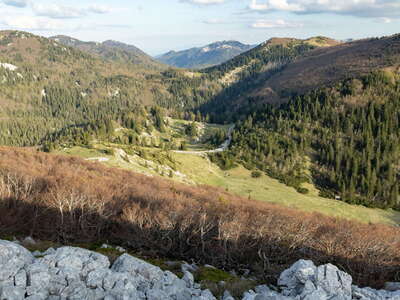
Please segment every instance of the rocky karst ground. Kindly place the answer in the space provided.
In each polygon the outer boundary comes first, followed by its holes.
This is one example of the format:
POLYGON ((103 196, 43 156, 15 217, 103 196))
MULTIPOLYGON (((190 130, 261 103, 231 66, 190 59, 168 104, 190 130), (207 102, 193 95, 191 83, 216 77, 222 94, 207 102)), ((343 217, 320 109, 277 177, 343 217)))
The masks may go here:
MULTIPOLYGON (((176 300, 193 299, 203 300, 216 299, 209 290, 202 290, 199 284, 194 282, 194 278, 189 265, 182 265, 183 278, 179 278, 174 274, 127 254, 122 254, 112 265, 106 256, 85 249, 72 247, 51 248, 42 253, 37 251, 32 253, 18 243, 0 240, 0 300, 18 300, 22 299, 39 300, 43 299, 56 300, 71 300, 96 299, 117 300, 142 299, 155 300, 172 299, 176 300)), ((361 300, 372 299, 380 300, 387 299, 400 299, 400 283, 388 283, 385 290, 378 291, 370 288, 360 288, 353 285, 351 276, 341 271, 333 265, 329 264, 317 267, 310 261, 301 260, 282 273, 278 281, 278 288, 262 285, 244 293, 242 300, 346 300, 357 299, 361 300)), ((223 300, 235 300, 228 292, 224 293, 223 300)))

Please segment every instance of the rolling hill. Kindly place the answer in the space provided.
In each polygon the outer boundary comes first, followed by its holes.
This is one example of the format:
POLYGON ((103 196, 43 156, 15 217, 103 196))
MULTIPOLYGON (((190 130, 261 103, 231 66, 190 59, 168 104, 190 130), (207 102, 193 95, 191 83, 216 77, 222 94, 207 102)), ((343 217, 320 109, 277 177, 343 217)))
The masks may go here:
MULTIPOLYGON (((213 100, 205 105, 203 109, 220 120, 238 120, 230 152, 217 158, 221 165, 233 165, 239 161, 250 169, 256 168, 294 187, 301 193, 308 193, 307 189, 303 189, 303 183, 312 182, 317 186, 323 196, 372 207, 400 209, 400 202, 398 180, 400 176, 400 151, 397 141, 399 137, 399 116, 398 95, 400 88, 400 35, 356 41, 349 43, 311 49, 302 52, 296 51, 304 45, 290 41, 275 48, 268 43, 276 64, 270 65, 271 59, 259 65, 266 69, 241 78, 213 100), (292 55, 281 55, 288 50, 292 55)), ((243 72, 242 62, 258 62, 257 53, 250 59, 251 52, 259 49, 255 49, 225 64, 209 69, 210 74, 238 69, 243 72)))
POLYGON ((115 118, 124 111, 135 109, 138 105, 145 106, 159 105, 176 110, 195 105, 196 98, 193 88, 175 92, 177 85, 188 85, 197 86, 208 80, 200 78, 200 82, 184 72, 165 71, 138 65, 134 63, 108 59, 63 44, 50 39, 19 31, 0 31, 0 38, 0 105, 0 143, 19 146, 29 146, 38 145, 47 134, 78 124, 86 124, 91 120, 99 120, 105 117, 115 118))
MULTIPOLYGON (((277 74, 285 70, 285 68, 315 49, 328 49, 335 46, 340 45, 340 42, 326 37, 314 37, 304 40, 292 38, 273 38, 246 52, 220 65, 205 69, 201 71, 222 84, 224 88, 219 94, 215 94, 210 100, 200 107, 202 111, 209 113, 213 116, 215 121, 222 122, 232 119, 232 115, 239 110, 245 115, 249 112, 249 106, 247 102, 241 105, 241 100, 246 99, 268 80, 277 74)), ((274 101, 275 98, 269 101, 274 101)))
MULTIPOLYGON (((226 110, 233 111, 238 111, 247 106, 250 100, 253 104, 278 103, 287 102, 290 96, 296 94, 303 94, 317 88, 333 85, 342 80, 352 77, 357 77, 368 74, 372 71, 386 68, 397 69, 400 65, 400 35, 386 37, 360 40, 347 43, 329 43, 329 47, 317 47, 289 62, 281 60, 278 68, 274 66, 274 72, 270 72, 271 67, 252 77, 245 77, 238 86, 250 86, 249 90, 241 92, 238 97, 227 99, 226 104, 226 110)), ((211 70, 210 73, 219 70, 232 70, 236 68, 243 68, 241 61, 248 60, 251 51, 211 70)), ((223 100, 218 99, 216 103, 209 105, 219 109, 219 115, 223 109, 223 100)), ((263 47, 271 47, 275 42, 271 40, 252 51, 256 51, 263 47)), ((289 48, 294 41, 289 41, 282 45, 289 48)), ((269 65, 264 61, 264 69, 269 65)))
MULTIPOLYGON (((83 125, 94 120, 99 120, 107 116, 116 120, 125 110, 131 110, 138 105, 147 106, 158 105, 170 110, 171 114, 178 116, 190 110, 198 110, 200 106, 217 99, 218 107, 224 103, 218 99, 218 95, 225 94, 226 87, 234 86, 244 77, 249 83, 255 75, 264 71, 264 65, 279 65, 283 60, 288 61, 293 57, 315 48, 316 46, 302 42, 300 47, 284 47, 280 56, 274 56, 274 50, 263 52, 263 46, 251 50, 238 67, 199 72, 154 67, 153 61, 146 63, 148 57, 135 48, 115 42, 106 42, 102 44, 88 43, 66 37, 56 37, 60 42, 20 31, 2 31, 0 45, 0 74, 3 78, 0 87, 2 93, 0 97, 0 143, 19 146, 31 146, 40 144, 45 136, 67 127, 79 124, 83 125), (140 57, 139 62, 133 56, 117 56, 120 51, 126 54, 130 49, 140 57), (251 59, 251 54, 257 59, 257 64, 246 65, 251 59), (236 72, 238 68, 244 72, 236 72)), ((280 49, 278 45, 273 45, 273 49, 280 49)))
MULTIPOLYGON (((0 143, 21 146, 42 146, 60 136, 71 134, 78 145, 87 145, 91 133, 109 134, 115 124, 135 130, 129 135, 121 137, 121 142, 143 147, 142 134, 150 134, 153 126, 162 131, 167 124, 163 115, 200 121, 212 121, 222 123, 237 122, 229 151, 210 155, 211 160, 224 169, 234 168, 238 163, 248 169, 261 171, 302 193, 309 193, 308 185, 317 186, 322 196, 373 207, 399 209, 398 186, 399 171, 398 128, 398 108, 395 100, 399 90, 399 72, 400 40, 398 35, 343 44, 328 38, 316 37, 304 40, 284 38, 274 38, 222 64, 196 72, 178 69, 157 70, 102 57, 44 38, 21 32, 2 32, 0 47, 1 105, 0 116, 0 143)), ((169 151, 185 145, 172 145, 175 138, 167 137, 162 143, 162 148, 169 151)), ((157 148, 160 144, 151 139, 145 143, 157 148)))
POLYGON ((148 55, 137 47, 116 41, 108 40, 101 43, 95 42, 85 42, 68 36, 58 35, 49 38, 61 44, 78 49, 91 54, 97 55, 105 59, 122 63, 127 63, 143 67, 145 68, 159 70, 167 68, 153 59, 148 55))
POLYGON ((235 41, 223 41, 210 44, 203 47, 198 47, 176 52, 175 50, 156 57, 157 60, 163 63, 176 67, 181 68, 198 69, 220 64, 225 62, 240 54, 253 48, 254 46, 245 44, 235 41))

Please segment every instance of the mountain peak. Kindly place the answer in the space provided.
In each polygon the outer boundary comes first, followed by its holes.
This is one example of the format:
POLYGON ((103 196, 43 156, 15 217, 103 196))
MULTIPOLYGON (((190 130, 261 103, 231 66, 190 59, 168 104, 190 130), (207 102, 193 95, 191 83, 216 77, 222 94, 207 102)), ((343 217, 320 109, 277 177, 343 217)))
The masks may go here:
POLYGON ((134 47, 132 46, 134 45, 129 45, 125 43, 118 41, 110 39, 110 40, 103 41, 102 44, 104 45, 117 46, 121 45, 134 47))
POLYGON ((122 62, 124 63, 128 62, 135 65, 140 65, 145 67, 149 67, 155 69, 163 69, 164 67, 153 59, 143 51, 136 47, 132 45, 127 44, 114 40, 107 40, 103 42, 87 42, 76 39, 68 36, 62 35, 58 35, 49 38, 55 41, 68 46, 78 48, 78 49, 88 53, 97 55, 101 57, 109 60, 122 62))
POLYGON ((316 36, 306 39, 289 38, 285 37, 275 37, 271 38, 262 44, 263 45, 281 45, 286 46, 292 43, 302 43, 302 42, 312 46, 319 47, 326 47, 335 46, 342 43, 338 41, 328 37, 320 36, 316 36))
MULTIPOLYGON (((58 36, 54 36, 50 37, 50 39, 62 44, 67 45, 65 46, 75 47, 76 45, 85 43, 75 38, 69 36, 63 35, 56 35, 58 36)), ((92 41, 91 43, 93 43, 92 41)))
POLYGON ((171 51, 157 57, 158 60, 164 63, 181 68, 205 68, 223 63, 236 56, 253 48, 253 45, 247 45, 237 41, 230 40, 226 41, 219 41, 211 43, 202 47, 196 47, 181 51, 171 51))

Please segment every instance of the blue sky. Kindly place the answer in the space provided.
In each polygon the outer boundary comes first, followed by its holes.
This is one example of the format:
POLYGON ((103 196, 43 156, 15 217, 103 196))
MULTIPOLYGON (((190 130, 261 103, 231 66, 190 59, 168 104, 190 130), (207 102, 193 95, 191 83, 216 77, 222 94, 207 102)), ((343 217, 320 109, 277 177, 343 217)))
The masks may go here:
POLYGON ((387 35, 400 32, 400 0, 99 0, 0 0, 0 29, 13 29, 24 30, 45 36, 64 34, 83 40, 103 41, 109 39, 117 40, 135 45, 152 55, 160 54, 170 50, 179 50, 195 46, 202 46, 214 41, 235 39, 245 43, 257 44, 273 37, 291 37, 304 38, 317 35, 329 36, 337 39, 358 38, 387 35))

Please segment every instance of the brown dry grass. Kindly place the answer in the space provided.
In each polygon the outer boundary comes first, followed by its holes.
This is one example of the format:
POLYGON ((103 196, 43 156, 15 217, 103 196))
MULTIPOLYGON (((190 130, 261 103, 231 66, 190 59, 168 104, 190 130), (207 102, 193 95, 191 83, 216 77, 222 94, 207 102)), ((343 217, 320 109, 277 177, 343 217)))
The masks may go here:
MULTIPOLYGON (((260 103, 284 102, 288 100, 288 96, 292 94, 302 94, 321 86, 329 86, 341 80, 351 77, 356 77, 370 73, 370 71, 388 68, 395 69, 399 66, 400 62, 399 56, 400 52, 400 34, 379 39, 369 39, 335 45, 332 43, 332 47, 321 47, 309 52, 305 55, 294 62, 285 67, 285 69, 271 77, 258 89, 251 93, 252 96, 257 97, 260 103), (269 88, 276 92, 281 97, 274 97, 269 94, 262 92, 269 88)), ((242 101, 245 99, 239 99, 238 102, 242 101)))
POLYGON ((227 268, 250 267, 272 281, 278 273, 299 258, 311 259, 317 264, 331 262, 351 273, 358 284, 380 286, 384 281, 398 280, 400 261, 400 229, 381 225, 366 225, 327 217, 315 214, 308 214, 269 204, 236 197, 218 189, 206 186, 200 187, 187 186, 160 179, 147 177, 119 169, 112 169, 76 158, 38 153, 33 150, 13 148, 0 148, 0 233, 32 235, 38 238, 63 242, 93 242, 106 241, 123 244, 140 254, 182 259, 191 259, 227 268))

